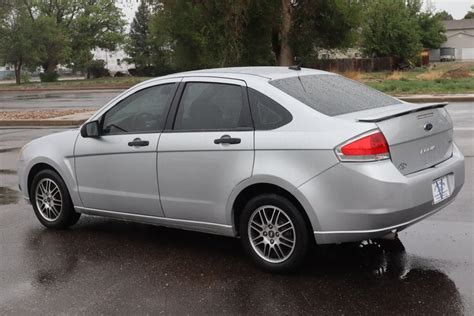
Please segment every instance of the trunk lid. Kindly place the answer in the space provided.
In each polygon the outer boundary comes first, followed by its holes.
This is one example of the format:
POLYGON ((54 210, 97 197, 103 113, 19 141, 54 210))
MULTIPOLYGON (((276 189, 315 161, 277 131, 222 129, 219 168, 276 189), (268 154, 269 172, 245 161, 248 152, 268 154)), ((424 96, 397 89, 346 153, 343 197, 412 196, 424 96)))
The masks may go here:
POLYGON ((413 104, 407 103, 351 113, 339 116, 338 117, 350 119, 354 119, 359 122, 374 122, 384 135, 389 145, 391 160, 400 172, 405 175, 419 171, 433 166, 451 157, 453 150, 453 123, 445 107, 448 103, 413 104))

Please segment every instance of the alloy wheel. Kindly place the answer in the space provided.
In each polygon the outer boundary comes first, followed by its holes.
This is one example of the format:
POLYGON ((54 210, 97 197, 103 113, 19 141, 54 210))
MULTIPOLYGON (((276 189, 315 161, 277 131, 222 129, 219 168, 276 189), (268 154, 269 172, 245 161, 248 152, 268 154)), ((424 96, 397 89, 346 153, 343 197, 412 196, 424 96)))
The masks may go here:
POLYGON ((280 263, 288 259, 294 251, 296 243, 296 231, 293 223, 288 215, 281 209, 275 206, 268 205, 260 207, 254 211, 250 217, 248 225, 248 234, 252 248, 264 260, 271 263, 280 263))
POLYGON ((36 187, 35 194, 35 199, 37 208, 41 217, 48 221, 52 222, 58 219, 61 213, 63 202, 62 195, 60 190, 58 184, 49 178, 42 178, 38 183, 36 187))

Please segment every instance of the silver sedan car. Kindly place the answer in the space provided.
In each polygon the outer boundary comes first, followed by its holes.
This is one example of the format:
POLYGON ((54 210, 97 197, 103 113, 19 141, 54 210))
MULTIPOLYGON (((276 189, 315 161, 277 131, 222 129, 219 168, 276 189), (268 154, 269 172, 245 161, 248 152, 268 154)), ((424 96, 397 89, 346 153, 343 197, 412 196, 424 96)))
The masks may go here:
POLYGON ((31 202, 38 220, 46 227, 56 229, 68 227, 76 223, 82 213, 241 238, 245 250, 258 265, 273 271, 282 271, 295 268, 301 263, 314 241, 318 244, 350 242, 392 235, 438 211, 454 200, 464 183, 464 158, 453 140, 453 124, 444 103, 426 104, 409 104, 336 74, 295 67, 246 67, 193 71, 161 77, 138 84, 116 97, 91 117, 81 128, 54 134, 34 140, 22 149, 18 173, 22 194, 31 202))

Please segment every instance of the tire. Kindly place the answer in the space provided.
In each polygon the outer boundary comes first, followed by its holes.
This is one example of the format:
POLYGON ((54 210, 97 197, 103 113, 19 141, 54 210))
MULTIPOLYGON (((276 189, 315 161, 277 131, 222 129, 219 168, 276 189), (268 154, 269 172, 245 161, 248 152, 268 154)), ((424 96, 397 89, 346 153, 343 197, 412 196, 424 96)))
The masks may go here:
POLYGON ((274 272, 289 272, 294 270, 300 266, 303 262, 310 246, 308 229, 304 217, 295 205, 286 198, 276 194, 263 194, 253 198, 247 203, 242 212, 240 220, 240 234, 242 243, 244 248, 247 253, 259 267, 274 272))
POLYGON ((65 229, 75 224, 79 219, 81 214, 74 211, 74 208, 66 186, 61 177, 54 170, 46 169, 37 173, 33 179, 30 191, 30 199, 36 216, 41 223, 46 227, 52 229, 65 229))

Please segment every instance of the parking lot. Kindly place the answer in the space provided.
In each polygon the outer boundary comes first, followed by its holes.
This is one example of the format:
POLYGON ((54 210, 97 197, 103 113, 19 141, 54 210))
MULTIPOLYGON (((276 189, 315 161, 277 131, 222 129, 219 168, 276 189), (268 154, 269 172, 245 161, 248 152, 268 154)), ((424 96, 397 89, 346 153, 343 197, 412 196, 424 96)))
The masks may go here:
POLYGON ((52 109, 75 108, 96 108, 105 104, 114 97, 119 94, 123 90, 88 90, 54 91, 32 91, 2 92, 0 95, 0 110, 33 110, 52 109))
POLYGON ((302 269, 298 273, 287 275, 276 275, 261 271, 248 260, 236 239, 88 216, 83 216, 77 225, 66 231, 53 231, 45 229, 36 219, 31 208, 20 196, 17 189, 16 161, 21 146, 32 139, 61 130, 57 129, 0 129, 0 314, 51 313, 92 314, 111 313, 132 314, 261 314, 266 313, 298 314, 309 313, 340 314, 474 314, 474 226, 473 222, 474 196, 474 103, 457 103, 448 106, 455 123, 455 140, 466 157, 466 184, 456 200, 442 211, 400 233, 400 242, 384 243, 378 241, 328 246, 315 248, 302 269))

